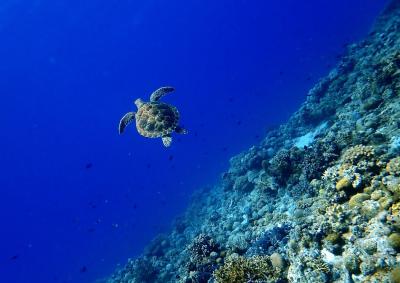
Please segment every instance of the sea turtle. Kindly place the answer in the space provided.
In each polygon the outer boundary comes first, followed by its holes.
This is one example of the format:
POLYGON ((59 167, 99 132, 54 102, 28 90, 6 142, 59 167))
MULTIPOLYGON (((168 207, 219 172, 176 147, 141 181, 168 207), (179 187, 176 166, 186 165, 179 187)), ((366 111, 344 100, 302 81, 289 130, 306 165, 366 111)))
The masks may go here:
POLYGON ((174 87, 161 87, 152 93, 150 97, 150 102, 145 102, 141 99, 136 99, 134 103, 138 108, 137 112, 127 112, 121 119, 119 125, 119 134, 123 133, 125 129, 132 121, 136 120, 136 128, 140 135, 150 138, 156 138, 161 137, 163 143, 166 147, 170 146, 172 139, 171 133, 174 132, 181 134, 186 134, 187 130, 178 125, 180 115, 176 107, 159 101, 159 99, 168 93, 174 91, 174 87))

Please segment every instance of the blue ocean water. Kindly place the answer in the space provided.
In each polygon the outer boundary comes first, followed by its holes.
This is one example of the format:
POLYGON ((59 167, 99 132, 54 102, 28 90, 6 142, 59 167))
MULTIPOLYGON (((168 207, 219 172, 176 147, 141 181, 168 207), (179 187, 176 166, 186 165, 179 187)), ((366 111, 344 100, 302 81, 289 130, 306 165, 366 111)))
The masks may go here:
POLYGON ((0 214, 2 226, 0 237, 0 282, 90 282, 108 275, 128 258, 139 254, 152 237, 167 230, 173 218, 184 210, 194 190, 215 183, 233 155, 260 141, 270 127, 274 127, 289 117, 305 98, 308 90, 337 63, 349 43, 362 39, 385 4, 384 0, 295 1, 291 0, 273 1, 213 1, 209 0, 177 1, 94 1, 4 0, 0 5, 0 89, 1 93, 0 186, 0 214), (174 136, 173 145, 166 150, 159 139, 147 139, 138 135, 134 127, 129 127, 124 135, 119 136, 117 130, 119 120, 124 113, 135 110, 133 102, 136 98, 148 99, 152 91, 163 85, 173 85, 177 90, 163 99, 180 109, 183 124, 189 131, 188 135, 174 136))

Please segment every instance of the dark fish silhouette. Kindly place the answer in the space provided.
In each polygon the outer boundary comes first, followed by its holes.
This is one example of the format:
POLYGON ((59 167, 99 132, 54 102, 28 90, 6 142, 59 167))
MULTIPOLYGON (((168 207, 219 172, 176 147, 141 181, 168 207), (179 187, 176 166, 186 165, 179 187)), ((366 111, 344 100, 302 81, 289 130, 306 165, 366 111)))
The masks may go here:
POLYGON ((172 161, 174 157, 173 155, 170 155, 168 159, 170 160, 168 161, 172 161))
POLYGON ((91 208, 96 208, 97 207, 95 203, 92 201, 91 201, 88 203, 91 208))
POLYGON ((89 169, 93 167, 93 163, 90 162, 86 164, 85 167, 87 169, 89 169))
POLYGON ((85 266, 83 266, 80 268, 80 272, 83 273, 87 272, 88 270, 89 269, 85 266))
POLYGON ((19 255, 12 255, 14 256, 10 257, 10 260, 14 261, 15 260, 19 258, 19 255))

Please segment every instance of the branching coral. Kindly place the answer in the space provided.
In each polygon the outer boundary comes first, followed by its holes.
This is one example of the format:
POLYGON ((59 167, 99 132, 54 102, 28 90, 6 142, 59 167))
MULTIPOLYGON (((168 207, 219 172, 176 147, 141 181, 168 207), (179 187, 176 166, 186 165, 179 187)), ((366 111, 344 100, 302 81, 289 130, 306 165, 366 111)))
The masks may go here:
POLYGON ((400 75, 400 52, 396 52, 396 53, 390 55, 381 60, 377 67, 378 73, 377 72, 377 77, 379 84, 383 85, 387 85, 392 83, 394 79, 398 78, 400 75))
POLYGON ((286 178, 291 174, 292 170, 292 161, 290 157, 290 151, 288 150, 281 150, 271 159, 270 163, 270 167, 268 168, 272 176, 276 178, 278 182, 283 183, 286 178))
POLYGON ((209 257, 212 252, 216 252, 219 250, 218 247, 217 243, 209 236, 204 234, 199 234, 193 241, 188 248, 189 252, 190 252, 192 261, 198 263, 199 263, 203 262, 205 258, 209 257))
POLYGON ((374 150, 372 146, 357 145, 352 147, 345 151, 343 155, 343 159, 344 163, 351 164, 355 165, 356 164, 363 160, 369 160, 373 158, 374 156, 374 150))
POLYGON ((228 259, 223 266, 222 266, 214 272, 214 278, 217 283, 232 283, 255 282, 275 282, 282 276, 282 272, 278 269, 274 269, 270 260, 269 256, 257 256, 249 258, 239 256, 228 259))
POLYGON ((309 267, 314 270, 325 273, 328 273, 330 270, 329 266, 323 261, 319 258, 315 259, 313 258, 309 258, 307 262, 306 260, 306 266, 309 267))
POLYGON ((219 245, 209 236, 205 234, 200 234, 194 238, 192 242, 187 249, 190 256, 189 260, 186 264, 186 268, 189 276, 188 275, 187 279, 192 281, 183 281, 186 282, 207 282, 212 275, 212 273, 215 269, 217 260, 223 260, 219 258, 220 252, 219 245))
POLYGON ((299 171, 299 167, 301 159, 301 151, 295 147, 294 147, 289 150, 285 149, 280 150, 270 161, 270 166, 268 167, 268 171, 275 179, 279 184, 283 185, 287 183, 289 178, 293 175, 298 171, 299 171))
POLYGON ((390 174, 391 175, 396 176, 400 176, 400 157, 397 157, 392 159, 387 163, 386 168, 386 172, 390 174))
POLYGON ((330 164, 334 160, 338 157, 339 150, 337 145, 333 142, 317 142, 311 147, 306 149, 303 159, 302 164, 303 171, 307 179, 310 180, 317 178, 320 178, 323 172, 330 164))

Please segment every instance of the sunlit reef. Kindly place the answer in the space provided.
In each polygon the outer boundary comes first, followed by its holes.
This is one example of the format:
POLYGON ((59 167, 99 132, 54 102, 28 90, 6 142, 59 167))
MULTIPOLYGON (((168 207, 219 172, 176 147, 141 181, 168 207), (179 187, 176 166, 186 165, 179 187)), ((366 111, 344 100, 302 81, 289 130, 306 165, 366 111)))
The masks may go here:
POLYGON ((121 282, 211 282, 225 283, 246 282, 400 282, 400 1, 393 1, 376 23, 374 29, 364 41, 348 46, 348 51, 339 64, 309 92, 305 102, 286 124, 268 133, 262 143, 232 158, 229 170, 222 174, 221 181, 212 188, 197 191, 187 212, 176 220, 170 233, 157 236, 139 258, 132 259, 106 281, 110 283, 121 282))

